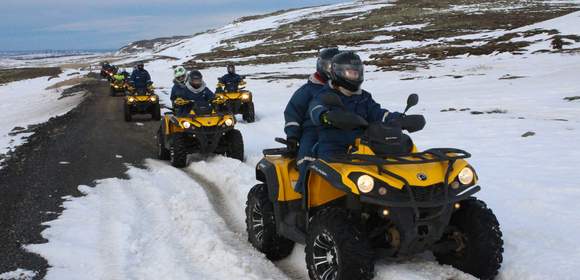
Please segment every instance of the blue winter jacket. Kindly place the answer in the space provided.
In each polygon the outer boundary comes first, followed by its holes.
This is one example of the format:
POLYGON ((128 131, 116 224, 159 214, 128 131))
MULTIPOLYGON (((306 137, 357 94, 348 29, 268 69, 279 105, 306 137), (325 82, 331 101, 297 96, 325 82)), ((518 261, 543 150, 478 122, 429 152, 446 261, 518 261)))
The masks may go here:
POLYGON ((324 83, 317 79, 314 75, 310 77, 307 83, 302 86, 294 93, 284 111, 285 125, 284 130, 288 138, 302 139, 301 138, 304 132, 312 130, 314 132, 316 126, 315 126, 310 118, 310 115, 308 110, 310 103, 313 99, 315 94, 324 88, 324 83))
POLYGON ((402 113, 394 112, 390 113, 388 110, 384 109, 377 103, 373 99, 370 93, 363 90, 360 95, 347 96, 334 89, 327 85, 319 92, 311 103, 309 107, 310 116, 314 125, 319 126, 318 145, 317 149, 319 157, 323 158, 338 154, 343 154, 347 152, 350 145, 354 144, 355 139, 364 132, 361 130, 347 131, 321 124, 321 118, 322 114, 329 110, 338 108, 329 107, 322 102, 322 97, 326 94, 337 94, 340 98, 345 107, 345 110, 358 114, 370 123, 377 122, 387 122, 392 119, 399 117, 402 113))
POLYGON ((176 108, 176 114, 181 115, 188 114, 194 106, 203 107, 207 108, 211 107, 211 102, 215 97, 214 93, 204 85, 198 92, 194 92, 184 85, 175 82, 172 89, 170 98, 172 102, 179 98, 194 101, 188 106, 183 106, 179 108, 176 108))
POLYGON ((144 70, 135 69, 132 73, 130 77, 130 81, 132 81, 137 89, 143 89, 147 88, 148 83, 151 81, 151 77, 147 70, 143 69, 144 70))
POLYGON ((234 92, 238 91, 238 87, 240 83, 244 78, 241 76, 237 74, 229 74, 229 73, 219 78, 220 82, 224 84, 225 88, 224 87, 225 92, 234 92))

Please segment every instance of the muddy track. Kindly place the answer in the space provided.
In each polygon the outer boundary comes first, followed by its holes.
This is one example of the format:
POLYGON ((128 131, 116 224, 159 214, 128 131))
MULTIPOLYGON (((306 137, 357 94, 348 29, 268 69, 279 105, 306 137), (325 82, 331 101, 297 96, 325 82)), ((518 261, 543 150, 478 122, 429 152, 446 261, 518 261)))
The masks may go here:
POLYGON ((158 124, 149 120, 149 116, 136 116, 134 122, 128 123, 123 121, 122 98, 109 96, 108 83, 103 81, 89 84, 84 88, 90 92, 84 102, 66 115, 51 120, 35 129, 35 134, 29 138, 28 143, 18 147, 0 170, 0 273, 22 268, 38 272, 36 279, 43 279, 48 266, 47 262, 40 256, 28 252, 21 247, 27 244, 47 242, 40 234, 45 227, 42 223, 57 218, 62 211, 63 196, 77 196, 81 195, 77 188, 80 184, 94 186, 96 180, 113 177, 126 178, 127 163, 134 166, 142 166, 144 158, 155 158, 156 150, 154 137, 158 124))

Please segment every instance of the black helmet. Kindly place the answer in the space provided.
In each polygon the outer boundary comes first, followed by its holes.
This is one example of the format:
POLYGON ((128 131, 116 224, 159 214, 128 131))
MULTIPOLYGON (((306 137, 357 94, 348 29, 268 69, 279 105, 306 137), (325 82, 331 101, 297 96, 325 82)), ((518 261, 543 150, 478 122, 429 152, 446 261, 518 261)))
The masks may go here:
POLYGON ((343 52, 333 57, 332 61, 331 74, 331 79, 334 85, 342 87, 348 90, 348 91, 355 92, 359 90, 364 80, 364 69, 363 64, 361 59, 358 55, 353 52, 343 52))
POLYGON ((227 67, 227 72, 230 74, 235 74, 235 65, 233 64, 228 64, 227 67))
POLYGON ((144 69, 144 63, 142 62, 138 62, 136 66, 137 66, 137 69, 142 70, 144 69))
POLYGON ((203 85, 203 76, 200 71, 196 70, 193 70, 189 72, 188 77, 188 81, 191 85, 192 86, 197 89, 203 85))
POLYGON ((338 48, 326 48, 321 50, 320 50, 317 61, 317 71, 325 80, 329 80, 330 79, 331 71, 331 66, 332 58, 341 52, 339 50, 338 48))

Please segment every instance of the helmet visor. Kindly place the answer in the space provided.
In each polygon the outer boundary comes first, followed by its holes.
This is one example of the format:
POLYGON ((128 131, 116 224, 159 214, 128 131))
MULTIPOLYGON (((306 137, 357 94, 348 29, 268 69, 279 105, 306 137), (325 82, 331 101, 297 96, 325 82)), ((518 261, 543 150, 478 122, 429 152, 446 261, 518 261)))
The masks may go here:
POLYGON ((179 82, 184 82, 186 79, 186 75, 182 74, 184 75, 177 76, 175 79, 179 82))
POLYGON ((336 75, 348 81, 357 82, 362 82, 364 79, 364 68, 362 64, 335 64, 334 67, 334 71, 336 75))

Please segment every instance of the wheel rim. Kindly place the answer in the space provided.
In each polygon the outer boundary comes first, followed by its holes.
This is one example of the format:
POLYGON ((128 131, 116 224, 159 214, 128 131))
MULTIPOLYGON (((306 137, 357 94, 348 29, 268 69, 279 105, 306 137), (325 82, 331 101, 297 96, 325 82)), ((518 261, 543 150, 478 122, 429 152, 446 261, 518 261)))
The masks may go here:
POLYGON ((252 209, 251 217, 252 225, 252 230, 254 234, 254 236, 256 240, 259 244, 262 244, 263 240, 264 232, 264 221, 262 207, 259 203, 255 203, 253 208, 252 209))
POLYGON ((315 272, 319 279, 326 280, 331 280, 336 279, 338 271, 338 256, 337 251, 336 244, 332 238, 328 233, 321 233, 315 238, 313 246, 313 250, 314 268, 315 272))

